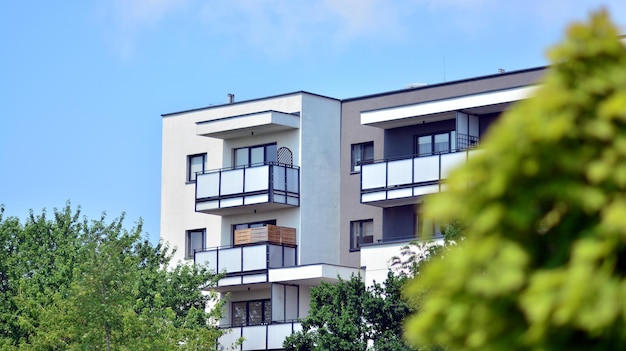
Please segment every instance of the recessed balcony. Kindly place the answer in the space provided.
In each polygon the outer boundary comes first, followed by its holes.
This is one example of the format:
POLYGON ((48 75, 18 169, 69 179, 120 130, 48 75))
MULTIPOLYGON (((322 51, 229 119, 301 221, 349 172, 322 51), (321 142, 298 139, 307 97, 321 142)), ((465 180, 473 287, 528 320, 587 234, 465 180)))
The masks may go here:
POLYGON ((477 115, 490 113, 501 112, 509 108, 511 104, 529 97, 537 90, 533 85, 523 87, 517 87, 458 96, 406 105, 361 112, 361 124, 386 129, 390 129, 440 120, 447 119, 458 111, 477 115))
POLYGON ((300 200, 299 167, 269 162, 249 167, 229 168, 205 172, 197 175, 196 182, 195 211, 204 213, 220 215, 227 215, 265 211, 299 206, 300 200))
POLYGON ((389 207, 406 205, 415 203, 415 198, 423 195, 440 192, 443 185, 441 181, 447 178, 451 170, 466 162, 469 157, 478 150, 465 150, 465 151, 446 153, 428 156, 413 156, 405 158, 377 161, 369 164, 361 165, 361 203, 382 207, 389 207))

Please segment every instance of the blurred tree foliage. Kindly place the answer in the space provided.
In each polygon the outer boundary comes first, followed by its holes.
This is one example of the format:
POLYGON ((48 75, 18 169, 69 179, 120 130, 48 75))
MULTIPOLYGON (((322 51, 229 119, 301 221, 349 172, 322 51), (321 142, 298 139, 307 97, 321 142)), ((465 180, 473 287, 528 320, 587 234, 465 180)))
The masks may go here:
POLYGON ((129 231, 123 228, 124 215, 108 223, 104 215, 98 220, 80 219, 79 210, 73 211, 68 204, 61 210, 54 210, 53 219, 48 219, 45 211, 40 215, 31 214, 23 224, 16 217, 2 218, 3 207, 0 210, 0 350, 216 350, 216 340, 223 332, 207 323, 211 318, 218 318, 222 306, 210 295, 202 294, 200 289, 212 286, 218 278, 203 267, 184 265, 171 265, 171 251, 160 244, 155 246, 141 237, 141 221, 129 231), (216 307, 206 313, 205 306, 213 300, 216 307))
POLYGON ((405 292, 420 307, 419 313, 411 317, 405 335, 416 345, 444 344, 454 350, 623 350, 626 340, 626 49, 607 13, 602 11, 592 15, 589 23, 572 25, 564 42, 550 52, 552 65, 534 97, 519 104, 497 122, 482 145, 482 151, 449 178, 449 191, 433 197, 427 205, 427 214, 443 222, 458 220, 466 224, 464 242, 451 249, 445 260, 436 259, 429 263, 409 285, 405 292))

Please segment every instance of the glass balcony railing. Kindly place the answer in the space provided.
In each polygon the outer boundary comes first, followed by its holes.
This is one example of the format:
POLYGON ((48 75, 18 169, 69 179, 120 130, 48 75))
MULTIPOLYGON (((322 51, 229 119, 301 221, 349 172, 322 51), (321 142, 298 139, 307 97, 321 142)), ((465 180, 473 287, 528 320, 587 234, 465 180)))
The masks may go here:
POLYGON ((401 199, 409 199, 413 197, 441 191, 441 180, 446 179, 451 170, 466 162, 469 157, 478 150, 464 150, 464 151, 425 156, 412 156, 404 158, 384 160, 362 165, 361 170, 361 202, 376 205, 387 206, 391 205, 390 200, 399 205, 403 204, 401 199))
POLYGON ((255 210, 265 210, 287 207, 299 206, 299 194, 300 190, 299 177, 299 167, 269 162, 264 164, 254 165, 249 167, 227 168, 199 173, 196 178, 195 208, 197 212, 201 212, 222 215, 239 213, 247 207, 254 206, 255 210))
POLYGON ((301 324, 296 321, 281 323, 275 323, 264 325, 234 327, 230 328, 230 332, 219 338, 219 350, 228 349, 242 336, 244 340, 240 350, 267 350, 282 349, 283 343, 287 336, 302 329, 301 324))
POLYGON ((219 286, 253 283, 266 282, 268 269, 275 268, 292 267, 296 265, 297 261, 297 247, 292 245, 274 244, 266 242, 240 246, 221 247, 200 251, 196 251, 194 255, 194 263, 205 265, 210 269, 218 273, 225 273, 225 277, 220 280, 219 286))

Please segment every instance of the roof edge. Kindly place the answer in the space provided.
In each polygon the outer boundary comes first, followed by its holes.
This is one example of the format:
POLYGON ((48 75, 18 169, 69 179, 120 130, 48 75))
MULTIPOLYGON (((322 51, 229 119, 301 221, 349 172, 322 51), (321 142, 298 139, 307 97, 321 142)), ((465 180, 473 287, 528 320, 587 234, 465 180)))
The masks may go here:
POLYGON ((550 66, 540 66, 538 67, 530 68, 500 73, 491 74, 487 75, 461 79, 457 80, 438 83, 421 86, 418 87, 401 89, 384 92, 365 95, 350 98, 342 99, 341 102, 348 102, 371 98, 378 97, 419 90, 429 89, 434 87, 438 87, 480 80, 487 79, 509 75, 521 74, 536 71, 546 70, 550 66))
POLYGON ((205 110, 233 105, 241 104, 270 99, 277 98, 294 95, 303 94, 320 97, 333 100, 340 101, 340 99, 322 95, 301 90, 287 93, 280 94, 246 100, 239 101, 231 103, 227 103, 215 105, 213 105, 197 108, 161 114, 161 117, 170 117, 176 115, 205 110))

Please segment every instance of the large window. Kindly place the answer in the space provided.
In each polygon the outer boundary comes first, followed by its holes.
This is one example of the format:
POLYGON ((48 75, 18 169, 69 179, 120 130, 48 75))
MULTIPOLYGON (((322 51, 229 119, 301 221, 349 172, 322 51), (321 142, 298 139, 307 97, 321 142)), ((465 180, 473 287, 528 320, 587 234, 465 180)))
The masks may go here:
POLYGON ((428 135, 416 136, 416 148, 415 153, 421 156, 434 155, 443 153, 447 153, 456 149, 456 131, 451 131, 449 132, 428 135))
POLYGON ((365 142, 367 143, 351 144, 351 172, 360 172, 362 164, 368 163, 373 161, 374 153, 374 146, 373 142, 365 142))
POLYGON ((205 249, 205 229, 196 229, 194 230, 188 230, 186 233, 186 258, 194 258, 194 251, 201 251, 205 249))
POLYGON ((232 326, 253 325, 271 323, 271 301, 267 299, 265 300, 258 300, 235 302, 232 303, 232 326))
POLYGON ((272 143, 274 144, 270 144, 248 147, 234 149, 234 167, 246 167, 256 165, 260 165, 269 162, 277 162, 277 147, 276 143, 272 143))
POLYGON ((272 220, 268 220, 256 222, 237 224, 233 225, 233 233, 235 230, 253 228, 259 227, 263 227, 269 224, 274 225, 276 225, 276 220, 274 219, 272 220))
POLYGON ((352 221, 350 224, 350 236, 351 234, 350 249, 353 250, 359 250, 362 244, 373 243, 373 222, 372 218, 367 220, 352 221))
POLYGON ((199 154, 191 155, 187 156, 187 182, 195 182, 198 173, 201 173, 205 171, 206 157, 207 153, 203 154, 199 154))

